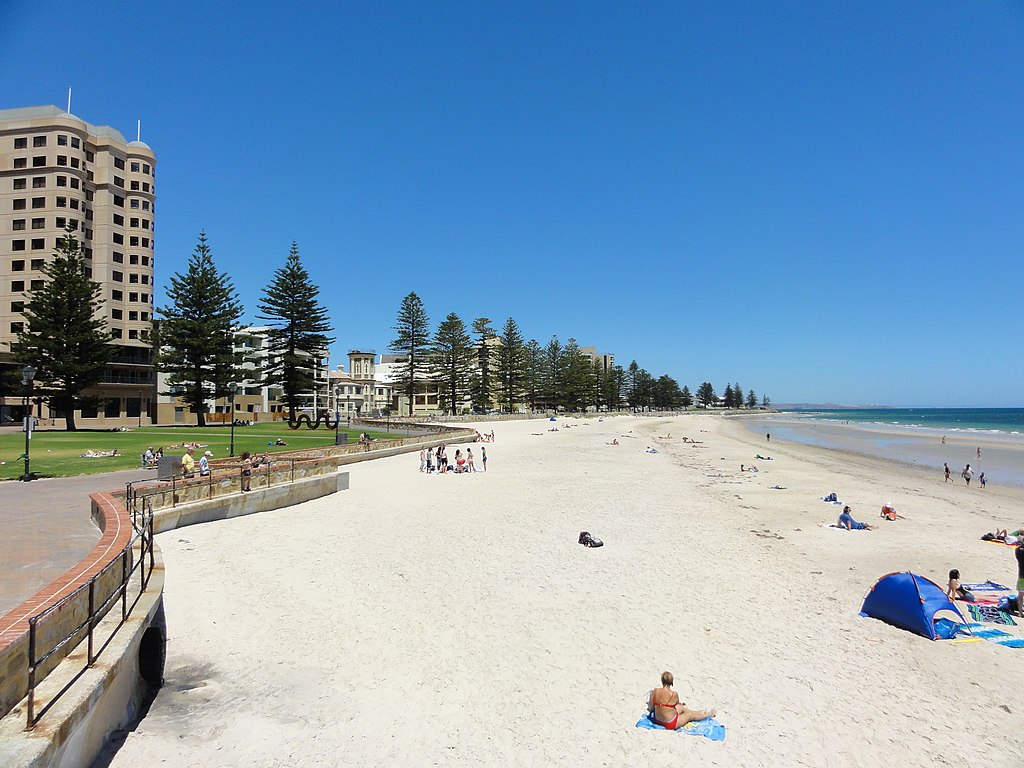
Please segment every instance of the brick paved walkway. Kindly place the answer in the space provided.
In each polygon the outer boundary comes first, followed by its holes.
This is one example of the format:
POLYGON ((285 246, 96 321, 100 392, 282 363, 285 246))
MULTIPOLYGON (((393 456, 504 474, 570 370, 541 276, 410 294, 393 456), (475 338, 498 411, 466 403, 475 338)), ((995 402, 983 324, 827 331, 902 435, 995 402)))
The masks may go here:
POLYGON ((155 472, 146 470, 129 470, 96 475, 42 479, 27 483, 12 481, 0 483, 0 572, 0 616, 5 614, 57 578, 87 555, 100 539, 100 533, 90 520, 89 493, 123 488, 128 481, 154 479, 155 472))

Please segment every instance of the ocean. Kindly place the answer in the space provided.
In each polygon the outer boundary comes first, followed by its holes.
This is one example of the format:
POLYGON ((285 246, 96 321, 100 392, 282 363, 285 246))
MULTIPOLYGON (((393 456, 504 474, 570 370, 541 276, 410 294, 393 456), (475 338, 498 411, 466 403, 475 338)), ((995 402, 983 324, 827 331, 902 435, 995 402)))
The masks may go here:
POLYGON ((745 426, 752 431, 771 436, 771 442, 788 441, 871 456, 904 463, 942 473, 943 463, 948 463, 955 476, 969 463, 977 475, 984 471, 989 484, 1024 486, 1024 408, 957 409, 953 408, 865 408, 861 409, 798 409, 742 418, 745 426))

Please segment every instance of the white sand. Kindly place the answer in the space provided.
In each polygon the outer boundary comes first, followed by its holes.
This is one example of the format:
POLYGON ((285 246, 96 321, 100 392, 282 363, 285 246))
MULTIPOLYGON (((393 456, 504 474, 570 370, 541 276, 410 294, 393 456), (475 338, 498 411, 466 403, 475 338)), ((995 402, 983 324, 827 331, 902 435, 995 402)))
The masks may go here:
POLYGON ((557 765, 1016 766, 1024 765, 1024 652, 986 643, 933 642, 857 614, 867 589, 882 573, 910 569, 944 583, 948 568, 959 567, 966 582, 1015 579, 1014 550, 977 541, 992 526, 1024 524, 1020 492, 947 486, 935 475, 774 442, 769 446, 723 418, 693 415, 670 420, 618 417, 548 434, 549 422, 496 423, 488 474, 442 477, 420 475, 416 454, 352 466, 351 491, 293 508, 175 531, 158 537, 167 565, 166 611, 169 624, 167 684, 111 766, 557 765), (681 698, 692 706, 716 706, 729 734, 725 742, 635 728, 645 694, 665 669, 673 671, 681 698), (907 519, 855 534, 816 527, 840 511, 816 498, 833 489, 853 507, 856 518, 875 523, 882 501, 892 501, 907 519), (587 550, 576 543, 583 528, 606 541, 603 549, 587 550), (704 438, 708 448, 689 447, 679 437, 704 438), (756 475, 738 473, 740 462, 761 467, 756 475), (772 463, 753 460, 756 452, 774 455, 772 463))

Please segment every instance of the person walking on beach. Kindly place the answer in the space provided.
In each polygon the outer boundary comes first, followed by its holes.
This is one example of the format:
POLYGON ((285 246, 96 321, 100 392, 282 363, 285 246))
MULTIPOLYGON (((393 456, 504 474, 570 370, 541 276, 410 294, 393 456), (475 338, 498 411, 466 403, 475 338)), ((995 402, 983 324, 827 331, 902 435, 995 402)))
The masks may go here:
POLYGON ((476 472, 474 461, 474 457, 471 448, 467 448, 466 461, 466 471, 472 473, 476 472))
POLYGON ((970 465, 971 464, 967 464, 961 474, 967 485, 969 487, 971 480, 973 476, 974 472, 970 465))
POLYGON ((432 473, 434 468, 433 463, 434 455, 434 451, 433 447, 428 447, 426 453, 426 471, 428 474, 432 473))
POLYGON ((979 484, 981 488, 985 488, 986 486, 986 477, 984 472, 981 472, 979 476, 979 484))
POLYGON ((421 447, 420 454, 420 465, 419 472, 425 472, 426 468, 426 449, 421 447))
POLYGON ((1021 539, 1015 551, 1015 555, 1018 569, 1017 589, 1018 593, 1017 598, 1018 615, 1024 619, 1024 539, 1021 539))
POLYGON ((485 447, 481 447, 481 460, 484 472, 488 471, 487 470, 487 456, 485 447))
POLYGON ((941 444, 944 445, 946 444, 946 437, 944 436, 942 436, 941 440, 941 444))
POLYGON ((766 436, 766 441, 769 442, 770 442, 770 433, 767 433, 766 436))
POLYGON ((944 462, 944 469, 945 481, 946 483, 950 482, 951 478, 951 471, 948 465, 948 462, 944 462))
POLYGON ((980 445, 977 449, 976 456, 976 458, 980 459, 981 457, 981 450, 980 445))

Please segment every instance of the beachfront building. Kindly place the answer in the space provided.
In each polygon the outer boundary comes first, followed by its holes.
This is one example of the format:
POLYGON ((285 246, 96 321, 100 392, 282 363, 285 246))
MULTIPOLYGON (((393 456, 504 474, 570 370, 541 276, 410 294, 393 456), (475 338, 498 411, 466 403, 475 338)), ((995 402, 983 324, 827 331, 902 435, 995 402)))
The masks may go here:
MULTIPOLYGON (((383 354, 377 369, 378 379, 393 389, 393 412, 399 415, 409 415, 409 399, 408 394, 396 387, 402 365, 406 362, 406 356, 395 354, 383 354)), ((422 416, 431 415, 439 412, 439 390, 437 382, 425 371, 416 378, 412 412, 414 416, 422 416)))
POLYGON ((606 374, 613 368, 615 358, 614 354, 608 353, 598 353, 596 347, 592 346, 580 347, 581 353, 588 358, 592 365, 599 365, 603 375, 606 374))
MULTIPOLYGON (((155 202, 155 154, 144 142, 127 140, 114 127, 93 125, 52 105, 0 110, 0 382, 18 382, 14 388, 1 391, 0 422, 23 417, 20 374, 8 350, 24 324, 23 308, 29 291, 42 285, 41 267, 53 258, 58 241, 69 226, 83 247, 88 275, 100 285, 104 315, 118 352, 99 385, 83 393, 96 401, 75 414, 76 423, 85 429, 150 424, 155 402, 155 372, 149 339, 153 310, 155 202)), ((45 421, 62 418, 60 413, 50 413, 44 402, 34 404, 34 414, 45 421)))
POLYGON ((384 372, 377 363, 377 355, 374 351, 353 349, 348 352, 349 371, 344 371, 344 365, 340 365, 329 373, 329 389, 333 405, 330 410, 349 418, 380 416, 386 415, 393 410, 392 383, 381 378, 384 372))

